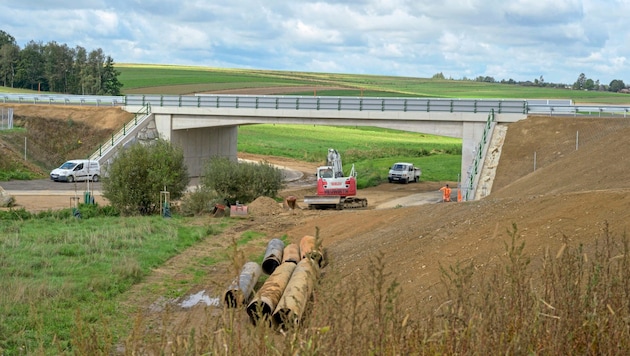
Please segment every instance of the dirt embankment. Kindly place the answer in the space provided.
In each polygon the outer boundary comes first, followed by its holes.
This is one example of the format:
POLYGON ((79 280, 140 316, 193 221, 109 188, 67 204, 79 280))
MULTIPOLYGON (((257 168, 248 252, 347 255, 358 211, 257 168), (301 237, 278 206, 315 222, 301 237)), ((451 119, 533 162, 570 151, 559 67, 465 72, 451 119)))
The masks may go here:
MULTIPOLYGON (((359 195, 368 197, 372 208, 368 210, 320 211, 301 210, 276 212, 270 215, 257 215, 254 208, 250 219, 244 220, 236 227, 228 228, 222 236, 227 241, 250 229, 265 233, 269 239, 285 235, 293 242, 318 230, 327 248, 334 273, 349 281, 364 279, 370 260, 382 252, 387 274, 400 283, 402 290, 400 299, 413 316, 423 313, 418 308, 439 295, 441 273, 440 268, 462 261, 471 261, 479 271, 505 260, 505 243, 510 241, 507 231, 516 223, 519 236, 525 241, 525 251, 536 265, 547 251, 557 251, 565 242, 573 245, 584 244, 587 255, 606 223, 617 236, 627 230, 630 219, 630 180, 626 178, 630 161, 627 137, 630 127, 618 122, 587 119, 534 117, 510 125, 498 169, 499 175, 510 175, 494 193, 479 201, 460 203, 438 203, 377 209, 372 206, 383 199, 393 199, 395 194, 408 197, 417 191, 436 192, 439 185, 432 183, 402 185, 388 184, 360 191, 359 195), (541 152, 553 153, 554 158, 540 161, 536 171, 532 171, 531 158, 527 164, 518 157, 531 157, 533 148, 541 152), (576 129, 582 133, 584 140, 576 151, 575 142, 564 138, 575 137, 576 129), (529 144, 535 138, 536 146, 529 144)), ((181 274, 192 255, 208 253, 216 241, 201 244, 172 260, 147 282, 155 286, 181 274)), ((210 295, 220 295, 222 286, 231 280, 228 266, 214 266, 205 281, 190 290, 191 294, 203 290, 210 295)), ((184 320, 191 325, 204 325, 204 316, 195 316, 195 311, 181 308, 172 328, 183 328, 176 320, 184 320)), ((295 190, 285 193, 300 196, 295 190)), ((304 167, 304 163, 295 162, 296 166, 304 167)), ((261 253, 250 249, 245 253, 261 253)), ((273 157, 266 157, 268 161, 274 163, 273 157)))
POLYGON ((88 156, 124 125, 132 120, 133 114, 119 108, 109 107, 96 107, 66 106, 40 104, 36 105, 16 104, 0 104, 0 106, 14 109, 14 126, 27 129, 0 136, 0 169, 21 169, 35 172, 41 175, 47 175, 49 169, 56 167, 68 159, 84 158, 88 156), (25 151, 27 159, 24 161, 25 151))

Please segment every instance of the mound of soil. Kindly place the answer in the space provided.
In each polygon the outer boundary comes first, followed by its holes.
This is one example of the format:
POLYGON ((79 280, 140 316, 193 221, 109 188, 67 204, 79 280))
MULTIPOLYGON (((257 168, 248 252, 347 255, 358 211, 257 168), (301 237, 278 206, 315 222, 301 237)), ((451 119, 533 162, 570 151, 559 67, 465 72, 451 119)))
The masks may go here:
POLYGON ((263 216, 271 216, 279 214, 283 212, 283 209, 281 205, 273 199, 269 197, 259 197, 248 205, 248 213, 254 216, 262 217, 263 216))

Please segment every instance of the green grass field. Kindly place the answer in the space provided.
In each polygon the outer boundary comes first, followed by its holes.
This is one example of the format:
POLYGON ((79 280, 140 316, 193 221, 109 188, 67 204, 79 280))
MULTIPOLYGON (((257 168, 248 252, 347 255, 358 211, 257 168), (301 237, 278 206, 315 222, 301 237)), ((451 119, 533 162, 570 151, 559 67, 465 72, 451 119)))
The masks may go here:
POLYGON ((457 181, 461 166, 461 139, 459 139, 370 127, 347 127, 292 125, 248 125, 239 127, 238 142, 238 151, 262 155, 288 157, 304 161, 325 163, 328 149, 333 148, 340 152, 344 165, 344 173, 348 174, 353 163, 358 174, 358 184, 359 188, 377 185, 387 181, 388 168, 394 163, 400 161, 413 163, 423 169, 422 181, 457 181))
MULTIPOLYGON (((159 65, 118 63, 115 67, 120 73, 119 79, 123 86, 123 94, 151 94, 180 95, 213 90, 268 87, 273 86, 326 86, 348 88, 344 90, 318 90, 316 95, 333 96, 362 96, 466 98, 570 99, 577 103, 630 105, 630 95, 608 92, 576 90, 477 82, 468 80, 440 80, 428 78, 401 77, 372 75, 261 70, 249 69, 232 69, 196 66, 159 65)), ((36 91, 0 87, 0 93, 36 93, 36 91)), ((312 91, 297 91, 292 95, 314 95, 312 91)))
MULTIPOLYGON (((388 76, 298 72, 288 71, 272 71, 245 69, 228 69, 204 67, 128 64, 117 64, 124 93, 169 94, 189 94, 194 92, 227 89, 298 85, 344 87, 348 90, 318 90, 316 95, 353 96, 381 96, 463 98, 570 99, 577 103, 596 103, 630 105, 630 95, 595 91, 585 91, 529 86, 525 86, 457 80, 438 80, 427 78, 399 77, 388 76)), ((314 95, 312 91, 293 93, 299 95, 314 95)))
MULTIPOLYGON (((77 336, 77 325, 93 324, 96 320, 110 320, 111 330, 127 329, 129 321, 125 315, 126 310, 117 303, 119 296, 171 257, 207 236, 207 227, 190 225, 183 219, 164 219, 160 217, 143 217, 131 218, 105 217, 77 219, 67 209, 56 213, 45 212, 36 217, 30 217, 22 211, 0 212, 0 268, 2 275, 0 282, 0 354, 49 354, 71 348, 69 341, 77 336), (11 215, 21 214, 21 220, 11 215)), ((173 286, 173 294, 183 286, 173 286)))

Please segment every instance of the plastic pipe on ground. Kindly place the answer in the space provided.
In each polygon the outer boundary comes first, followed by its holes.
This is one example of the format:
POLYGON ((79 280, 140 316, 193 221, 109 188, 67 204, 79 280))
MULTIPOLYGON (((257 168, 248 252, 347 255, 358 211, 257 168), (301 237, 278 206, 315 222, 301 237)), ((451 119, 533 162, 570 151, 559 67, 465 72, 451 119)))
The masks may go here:
POLYGON ((277 306, 272 315, 275 323, 282 329, 288 329, 297 326, 306 308, 307 303, 312 293, 313 289, 319 270, 314 261, 307 258, 301 260, 296 266, 277 306))
POLYGON ((283 253, 283 263, 287 262, 291 262, 296 264, 301 260, 299 247, 297 244, 293 243, 286 246, 285 247, 283 253))
POLYGON ((266 274, 271 275, 277 267, 281 264, 283 255, 284 246, 284 242, 279 239, 275 238, 270 240, 267 246, 266 250, 262 264, 262 269, 266 274))
POLYGON ((293 263, 281 263, 268 278, 256 294, 247 307, 247 312, 253 324, 257 324, 258 321, 265 320, 270 323, 272 320, 272 314, 278 304, 289 281, 297 265, 293 263))
POLYGON ((255 262, 246 262, 242 268, 240 274, 230 285, 224 294, 224 301, 227 307, 236 307, 247 303, 259 278, 262 273, 261 267, 255 262))

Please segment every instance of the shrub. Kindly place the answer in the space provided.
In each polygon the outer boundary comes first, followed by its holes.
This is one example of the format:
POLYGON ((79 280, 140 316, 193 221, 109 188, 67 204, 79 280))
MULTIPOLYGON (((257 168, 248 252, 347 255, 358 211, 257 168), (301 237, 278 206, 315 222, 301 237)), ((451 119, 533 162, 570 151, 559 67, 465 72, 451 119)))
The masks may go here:
POLYGON ((205 187, 199 187, 196 190, 185 195, 181 203, 181 214, 185 216, 194 216, 212 212, 215 203, 219 203, 222 202, 221 198, 217 196, 216 192, 211 191, 205 187))
POLYGON ((159 211, 160 193, 165 187, 169 192, 171 201, 181 198, 187 186, 189 179, 182 150, 173 146, 166 140, 159 139, 149 144, 135 144, 119 152, 117 157, 109 166, 103 179, 103 196, 109 200, 111 205, 126 215, 139 213, 145 215, 151 214, 159 211))
POLYGON ((266 162, 254 163, 229 161, 229 159, 220 157, 214 157, 207 162, 201 182, 204 187, 214 192, 226 202, 232 204, 237 202, 244 203, 248 203, 261 196, 275 197, 283 185, 282 172, 277 168, 266 162))
POLYGON ((0 211, 0 220, 13 220, 18 221, 30 219, 33 217, 33 214, 23 208, 18 208, 20 209, 10 209, 5 211, 1 210, 0 211))

